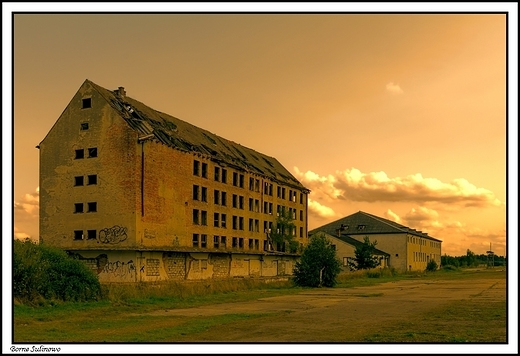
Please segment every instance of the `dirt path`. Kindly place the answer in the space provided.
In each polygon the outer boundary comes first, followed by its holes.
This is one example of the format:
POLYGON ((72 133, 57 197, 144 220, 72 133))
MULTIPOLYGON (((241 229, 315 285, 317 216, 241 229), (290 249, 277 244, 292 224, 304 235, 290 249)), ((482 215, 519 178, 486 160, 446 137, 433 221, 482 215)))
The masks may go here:
POLYGON ((505 279, 497 277, 497 279, 478 279, 461 282, 460 280, 420 281, 407 280, 387 283, 369 287, 317 289, 293 295, 264 298, 253 301, 221 304, 185 309, 174 309, 152 313, 156 315, 194 317, 241 313, 256 314, 274 314, 263 322, 262 318, 255 318, 250 321, 242 321, 226 325, 222 331, 213 329, 197 334, 197 341, 248 342, 307 342, 324 341, 329 342, 350 340, 381 324, 403 320, 408 320, 452 301, 474 298, 497 300, 504 297, 506 289, 505 279))

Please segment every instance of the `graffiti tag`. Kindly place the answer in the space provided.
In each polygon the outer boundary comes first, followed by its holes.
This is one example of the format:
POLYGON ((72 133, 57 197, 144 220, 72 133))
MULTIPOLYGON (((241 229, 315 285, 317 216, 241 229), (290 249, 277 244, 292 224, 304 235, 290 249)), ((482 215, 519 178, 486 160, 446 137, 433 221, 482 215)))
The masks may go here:
POLYGON ((112 244, 119 243, 127 239, 127 228, 116 225, 110 228, 106 228, 99 231, 98 240, 102 243, 108 243, 112 244))

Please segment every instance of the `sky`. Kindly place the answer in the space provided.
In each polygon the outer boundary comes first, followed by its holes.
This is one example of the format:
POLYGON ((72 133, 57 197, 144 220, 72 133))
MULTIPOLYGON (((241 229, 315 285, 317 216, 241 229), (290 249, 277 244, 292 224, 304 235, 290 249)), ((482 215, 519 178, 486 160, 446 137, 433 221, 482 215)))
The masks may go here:
POLYGON ((468 249, 479 255, 491 249, 500 256, 517 252, 517 222, 510 218, 517 212, 517 107, 518 45, 517 6, 470 3, 463 8, 435 8, 433 4, 409 8, 379 4, 393 13, 374 13, 372 9, 333 5, 316 6, 287 8, 270 8, 239 6, 230 9, 207 4, 206 13, 189 13, 202 8, 176 8, 170 4, 155 14, 146 14, 154 5, 136 6, 137 14, 113 12, 131 10, 133 5, 106 8, 105 14, 85 13, 98 9, 71 3, 55 7, 34 4, 26 10, 38 13, 15 13, 13 22, 5 14, 8 48, 3 60, 4 79, 3 102, 13 106, 4 110, 3 133, 4 169, 12 170, 12 180, 2 174, 6 214, 11 209, 13 225, 3 238, 14 232, 14 238, 38 238, 38 193, 39 157, 37 148, 86 78, 107 89, 125 88, 127 95, 151 107, 279 160, 309 190, 309 230, 362 210, 427 233, 442 241, 442 253, 454 256, 465 255, 468 249), (45 13, 70 9, 74 14, 45 13), (504 9, 512 12, 507 24, 504 9))

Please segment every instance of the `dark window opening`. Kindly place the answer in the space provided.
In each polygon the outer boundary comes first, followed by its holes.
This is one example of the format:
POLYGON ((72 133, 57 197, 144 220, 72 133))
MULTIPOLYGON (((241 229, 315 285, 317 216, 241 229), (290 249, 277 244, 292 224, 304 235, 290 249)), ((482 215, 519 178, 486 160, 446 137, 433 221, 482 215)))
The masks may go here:
POLYGON ((207 245, 207 236, 206 234, 202 234, 201 237, 201 247, 205 248, 207 245))
POLYGON ((75 182, 74 186, 83 186, 84 184, 84 177, 82 176, 76 176, 75 178, 75 182))
POLYGON ((221 236, 221 244, 223 248, 226 248, 226 236, 221 236))
POLYGON ((93 147, 95 148, 88 148, 88 157, 90 158, 97 157, 97 148, 93 147))
POLYGON ((96 230, 87 230, 87 239, 91 240, 92 239, 96 239, 96 230))
POLYGON ((214 170, 214 179, 215 181, 219 181, 220 179, 220 169, 219 167, 215 167, 214 170))
POLYGON ((244 175, 242 174, 240 174, 239 179, 239 186, 240 188, 244 188, 244 175))
POLYGON ((199 200, 199 186, 197 185, 193 185, 193 200, 199 200))
POLYGON ((74 213, 83 213, 83 203, 75 203, 74 206, 74 213))
POLYGON ((201 225, 207 225, 207 211, 201 211, 201 225))
POLYGON ((84 150, 82 149, 78 149, 76 150, 75 151, 75 159, 83 159, 84 157, 84 150))
POLYGON ((226 228, 226 214, 221 214, 221 226, 222 228, 226 228))
POLYGON ((203 202, 207 202, 207 188, 205 187, 201 187, 201 201, 203 202))
POLYGON ((81 123, 80 126, 80 130, 88 130, 89 128, 89 124, 87 123, 81 123))
POLYGON ((193 234, 193 238, 192 242, 193 240, 192 244, 193 242, 193 247, 198 247, 199 237, 199 235, 197 234, 193 234))
POLYGON ((74 233, 74 240, 82 240, 83 238, 83 231, 81 230, 75 230, 74 233))
POLYGON ((82 99, 82 107, 83 109, 87 108, 91 108, 92 107, 91 105, 92 101, 91 98, 86 98, 82 99))
POLYGON ((201 174, 203 178, 207 178, 207 163, 202 163, 202 174, 201 174))
POLYGON ((214 248, 218 248, 219 246, 219 236, 215 235, 214 238, 214 248))
POLYGON ((198 177, 199 173, 199 170, 200 162, 196 160, 194 162, 193 171, 193 175, 197 175, 198 177))
POLYGON ((227 196, 226 192, 222 192, 221 199, 221 204, 222 206, 226 206, 227 204, 227 196))
POLYGON ((193 212, 193 224, 194 224, 198 225, 199 223, 199 211, 198 209, 194 209, 193 212))
POLYGON ((97 210, 97 202, 89 202, 88 205, 88 212, 96 212, 97 210))
POLYGON ((88 185, 96 185, 97 183, 97 175, 88 175, 88 185))

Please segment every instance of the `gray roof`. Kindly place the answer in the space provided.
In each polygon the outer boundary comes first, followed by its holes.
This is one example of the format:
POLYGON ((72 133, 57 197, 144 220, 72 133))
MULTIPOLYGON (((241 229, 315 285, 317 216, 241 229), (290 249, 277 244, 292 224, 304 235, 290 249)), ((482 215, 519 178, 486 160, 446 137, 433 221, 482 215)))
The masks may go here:
POLYGON ((143 140, 152 139, 168 146, 182 151, 199 153, 218 163, 230 166, 234 168, 267 177, 275 181, 309 192, 277 159, 263 154, 234 142, 223 138, 215 134, 172 116, 155 110, 136 100, 124 95, 118 94, 125 89, 117 90, 108 90, 86 79, 85 83, 88 83, 98 91, 133 129, 139 133, 143 140))
MULTIPOLYGON (((364 242, 359 241, 349 236, 345 235, 343 235, 339 236, 326 233, 323 231, 318 231, 319 233, 323 232, 324 233, 326 237, 331 236, 357 248, 361 247, 364 243, 364 242)), ((388 256, 391 255, 387 253, 376 248, 374 248, 373 253, 373 255, 381 255, 388 256)))
POLYGON ((405 233, 425 238, 436 241, 441 241, 423 232, 371 214, 360 211, 353 214, 335 221, 309 231, 309 235, 322 231, 334 236, 337 236, 338 228, 341 232, 341 235, 361 235, 382 234, 388 234, 405 233))

